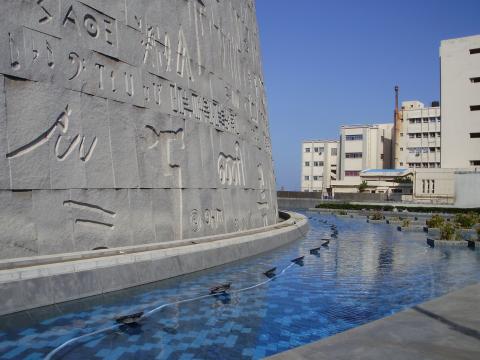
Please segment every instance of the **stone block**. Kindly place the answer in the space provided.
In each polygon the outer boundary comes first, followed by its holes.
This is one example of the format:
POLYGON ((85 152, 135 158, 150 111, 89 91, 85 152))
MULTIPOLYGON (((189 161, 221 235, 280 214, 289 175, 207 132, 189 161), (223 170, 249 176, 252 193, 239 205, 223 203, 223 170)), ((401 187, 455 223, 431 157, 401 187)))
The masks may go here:
POLYGON ((25 191, 13 192, 6 190, 0 190, 0 228, 2 229, 0 258, 5 259, 20 257, 34 256, 39 254, 35 222, 35 218, 33 212, 32 191, 25 191))

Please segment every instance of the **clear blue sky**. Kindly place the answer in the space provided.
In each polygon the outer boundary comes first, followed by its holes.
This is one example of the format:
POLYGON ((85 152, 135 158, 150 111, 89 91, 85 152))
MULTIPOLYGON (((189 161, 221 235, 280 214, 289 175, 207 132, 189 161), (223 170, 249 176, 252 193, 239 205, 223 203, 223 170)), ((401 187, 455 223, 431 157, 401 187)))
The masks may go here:
POLYGON ((391 122, 393 117, 394 95, 393 89, 395 84, 400 85, 400 100, 419 100, 427 104, 434 100, 439 100, 440 88, 439 46, 442 39, 480 34, 480 0, 257 0, 256 2, 269 110, 270 126, 278 189, 282 186, 290 190, 298 190, 300 185, 300 148, 302 139, 338 138, 338 129, 341 124, 391 122))

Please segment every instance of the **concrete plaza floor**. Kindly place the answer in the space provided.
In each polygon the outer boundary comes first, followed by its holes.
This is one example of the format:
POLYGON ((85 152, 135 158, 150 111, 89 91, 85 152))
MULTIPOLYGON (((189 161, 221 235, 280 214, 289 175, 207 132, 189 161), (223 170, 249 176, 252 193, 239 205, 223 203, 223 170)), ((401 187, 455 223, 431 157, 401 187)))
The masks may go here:
POLYGON ((456 359, 480 359, 480 283, 451 293, 401 312, 331 337, 272 356, 267 359, 274 360, 301 359, 349 359, 376 359, 380 360, 413 359, 451 360, 456 359))

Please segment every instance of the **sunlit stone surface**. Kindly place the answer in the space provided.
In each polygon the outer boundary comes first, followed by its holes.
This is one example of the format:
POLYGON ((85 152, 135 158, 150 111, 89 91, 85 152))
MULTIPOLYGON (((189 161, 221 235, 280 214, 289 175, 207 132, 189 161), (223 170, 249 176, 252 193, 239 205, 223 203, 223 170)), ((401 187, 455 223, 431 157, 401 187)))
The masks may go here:
POLYGON ((276 220, 277 206, 265 97, 254 2, 250 0, 23 0, 0 0, 0 195, 0 258, 13 258, 165 241, 239 231, 273 224, 276 220))

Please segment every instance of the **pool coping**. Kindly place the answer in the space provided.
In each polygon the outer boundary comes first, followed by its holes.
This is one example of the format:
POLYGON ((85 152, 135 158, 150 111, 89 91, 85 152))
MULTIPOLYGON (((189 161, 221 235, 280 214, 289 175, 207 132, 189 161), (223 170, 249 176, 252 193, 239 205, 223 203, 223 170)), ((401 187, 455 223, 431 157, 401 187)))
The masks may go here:
POLYGON ((4 263, 4 269, 0 271, 0 315, 4 315, 30 309, 101 294, 158 281, 221 265, 265 252, 281 246, 305 236, 309 226, 307 217, 293 212, 285 212, 290 217, 280 223, 268 227, 241 232, 186 240, 176 242, 142 245, 132 247, 112 249, 100 252, 84 252, 49 256, 38 259, 30 258, 16 259, 4 263), (6 263, 11 267, 5 268, 6 263))
POLYGON ((346 359, 363 359, 367 360, 426 359, 444 360, 459 359, 480 359, 480 314, 477 310, 480 297, 480 282, 426 302, 395 314, 352 329, 336 335, 268 357, 269 360, 310 359, 346 359))

